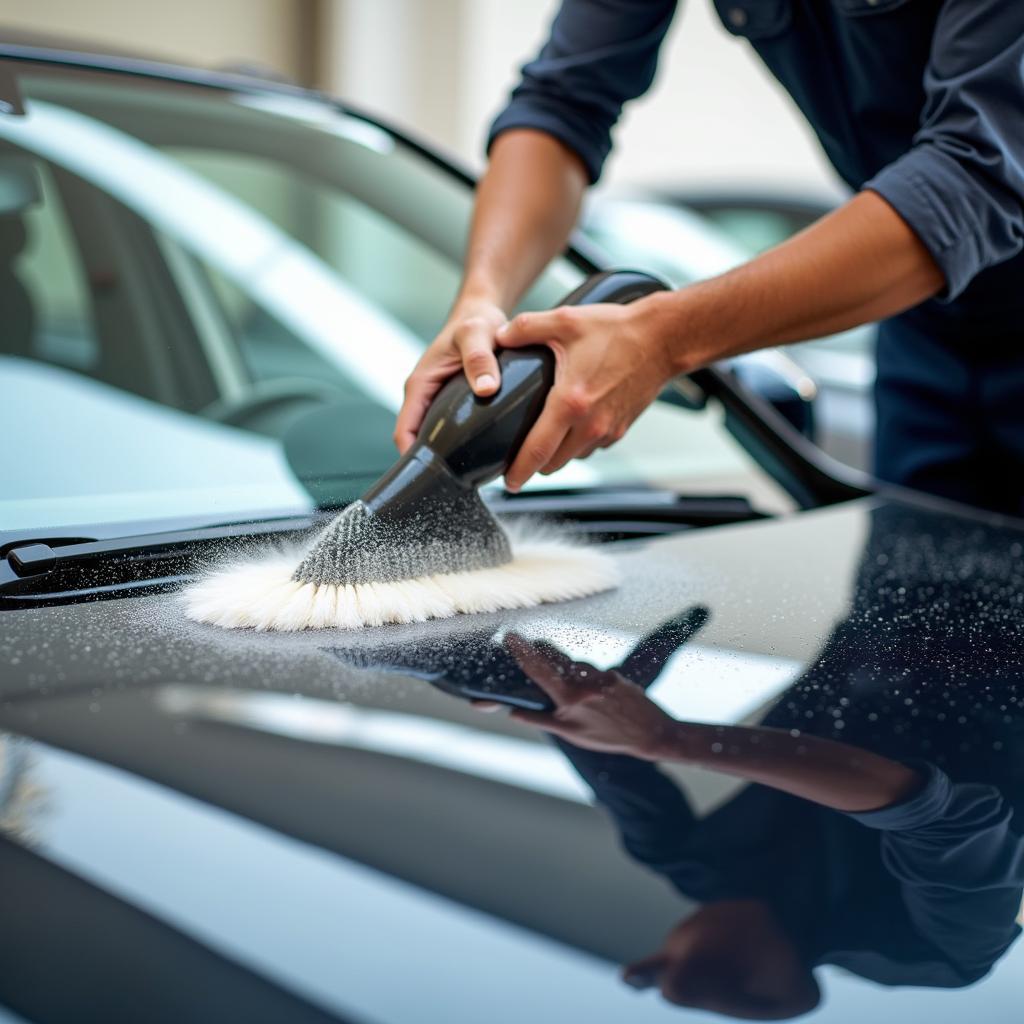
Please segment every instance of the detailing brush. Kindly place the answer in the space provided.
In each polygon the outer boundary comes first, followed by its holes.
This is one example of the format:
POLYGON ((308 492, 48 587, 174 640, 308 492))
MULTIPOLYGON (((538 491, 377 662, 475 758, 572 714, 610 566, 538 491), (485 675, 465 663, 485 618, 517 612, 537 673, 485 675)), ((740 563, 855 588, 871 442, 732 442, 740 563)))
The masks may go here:
MULTIPOLYGON (((310 628, 351 628, 445 617, 460 613, 519 608, 585 596, 614 586, 619 575, 609 555, 553 535, 513 541, 479 498, 478 488, 504 472, 540 413, 554 377, 554 355, 545 345, 500 352, 501 385, 495 396, 476 397, 462 373, 447 382, 433 401, 412 447, 361 498, 343 510, 302 553, 285 553, 222 566, 185 591, 186 615, 227 628, 292 631, 310 628)), ((664 286, 643 274, 620 272, 596 275, 565 300, 565 304, 605 301, 626 302, 664 286)))

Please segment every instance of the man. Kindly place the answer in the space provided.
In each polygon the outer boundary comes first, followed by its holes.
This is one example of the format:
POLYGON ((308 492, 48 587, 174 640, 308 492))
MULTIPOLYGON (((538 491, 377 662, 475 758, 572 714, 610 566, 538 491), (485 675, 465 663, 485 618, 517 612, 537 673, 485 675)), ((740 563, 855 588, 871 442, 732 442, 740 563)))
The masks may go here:
POLYGON ((537 274, 566 243, 587 185, 597 180, 611 145, 610 133, 624 102, 649 88, 676 0, 563 0, 548 40, 490 130, 490 164, 480 183, 461 287, 448 322, 411 375, 394 435, 400 450, 408 447, 439 384, 463 367, 478 395, 492 395, 499 385, 494 347, 547 343, 557 355, 557 379, 541 416, 505 477, 510 490, 616 441, 671 377, 735 353, 812 338, 879 319, 876 472, 881 478, 1012 514, 1024 512, 1024 4, 1006 0, 714 0, 729 30, 747 37, 805 114, 836 169, 857 193, 846 204, 794 238, 723 276, 621 307, 605 305, 505 317, 537 274))

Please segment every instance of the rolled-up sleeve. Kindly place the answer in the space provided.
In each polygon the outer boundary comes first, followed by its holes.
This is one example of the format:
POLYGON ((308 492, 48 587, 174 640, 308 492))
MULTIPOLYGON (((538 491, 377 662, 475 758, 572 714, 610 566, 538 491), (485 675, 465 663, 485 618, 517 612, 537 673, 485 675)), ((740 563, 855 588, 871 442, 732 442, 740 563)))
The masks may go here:
POLYGON ((946 0, 940 11, 924 80, 926 100, 912 149, 863 185, 887 200, 916 233, 946 276, 945 300, 955 299, 982 270, 1016 256, 1024 247, 1024 4, 999 0, 946 0))
POLYGON ((934 766, 917 763, 926 781, 921 790, 904 803, 879 810, 849 815, 863 825, 883 832, 881 851, 885 867, 899 883, 904 905, 918 932, 945 956, 964 985, 982 976, 1021 933, 1015 920, 1024 890, 1024 841, 1014 809, 994 786, 978 783, 953 783, 947 775, 934 766))
POLYGON ((546 42, 537 57, 522 68, 522 77, 508 104, 491 126, 487 143, 488 151, 499 134, 511 128, 534 128, 552 135, 574 151, 585 165, 591 184, 598 179, 611 147, 611 133, 625 102, 646 92, 654 78, 659 48, 673 17, 677 0, 563 0, 546 42))

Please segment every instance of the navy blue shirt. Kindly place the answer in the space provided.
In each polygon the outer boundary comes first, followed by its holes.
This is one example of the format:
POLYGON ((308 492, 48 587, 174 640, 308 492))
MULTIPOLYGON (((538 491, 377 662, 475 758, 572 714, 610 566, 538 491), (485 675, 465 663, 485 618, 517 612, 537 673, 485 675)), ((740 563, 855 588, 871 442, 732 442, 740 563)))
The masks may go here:
MULTIPOLYGON (((941 299, 972 318, 1024 307, 1024 69, 1024 2, 1020 0, 713 0, 725 25, 734 34, 746 37, 803 111, 840 176, 854 189, 871 189, 885 198, 917 233, 944 273, 948 285, 941 299)), ((490 140, 509 127, 533 127, 550 133, 577 152, 595 182, 611 147, 611 131, 625 102, 643 93, 653 81, 660 46, 676 9, 676 0, 564 0, 538 58, 527 64, 510 102, 491 127, 490 140)))

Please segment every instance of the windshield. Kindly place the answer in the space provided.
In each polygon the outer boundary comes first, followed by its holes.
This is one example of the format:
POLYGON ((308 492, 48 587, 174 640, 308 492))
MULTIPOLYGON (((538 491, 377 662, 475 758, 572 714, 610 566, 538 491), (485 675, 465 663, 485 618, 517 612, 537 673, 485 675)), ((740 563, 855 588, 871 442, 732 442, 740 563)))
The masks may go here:
MULTIPOLYGON (((443 321, 457 285, 472 196, 464 181, 378 127, 302 94, 235 92, 145 79, 17 65, 27 116, 0 118, 0 373, 6 386, 0 428, 20 442, 4 446, 0 521, 5 529, 51 529, 98 522, 150 523, 172 519, 217 522, 303 513, 352 501, 395 460, 391 432, 405 378, 443 321)), ((655 486, 695 493, 741 493, 770 508, 782 505, 778 492, 725 430, 714 402, 698 413, 660 403, 643 416, 622 445, 532 483, 532 487, 655 486)), ((553 261, 524 300, 522 308, 550 307, 583 279, 583 271, 566 257, 553 261)))

